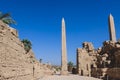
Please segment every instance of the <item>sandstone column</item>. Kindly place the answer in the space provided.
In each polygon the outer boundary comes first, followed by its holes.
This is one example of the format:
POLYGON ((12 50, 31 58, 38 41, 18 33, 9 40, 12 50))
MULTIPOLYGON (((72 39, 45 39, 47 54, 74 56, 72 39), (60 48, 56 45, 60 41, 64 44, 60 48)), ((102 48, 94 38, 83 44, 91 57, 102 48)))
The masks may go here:
POLYGON ((66 42, 66 37, 65 24, 64 18, 62 18, 62 53, 61 60, 62 58, 61 65, 61 75, 66 75, 68 71, 66 70, 68 70, 67 67, 67 55, 66 42))
POLYGON ((108 21, 109 23, 109 28, 110 40, 114 42, 116 42, 116 35, 114 23, 114 19, 112 15, 110 14, 108 21))

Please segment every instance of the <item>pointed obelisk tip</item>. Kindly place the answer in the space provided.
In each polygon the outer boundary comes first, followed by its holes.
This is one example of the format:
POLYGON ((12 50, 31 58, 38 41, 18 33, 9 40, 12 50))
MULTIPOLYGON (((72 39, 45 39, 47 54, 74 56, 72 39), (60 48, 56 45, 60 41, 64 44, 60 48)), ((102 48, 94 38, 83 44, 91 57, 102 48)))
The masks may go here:
POLYGON ((112 17, 112 14, 110 13, 109 17, 112 17))
POLYGON ((62 22, 64 22, 64 16, 62 19, 62 22))

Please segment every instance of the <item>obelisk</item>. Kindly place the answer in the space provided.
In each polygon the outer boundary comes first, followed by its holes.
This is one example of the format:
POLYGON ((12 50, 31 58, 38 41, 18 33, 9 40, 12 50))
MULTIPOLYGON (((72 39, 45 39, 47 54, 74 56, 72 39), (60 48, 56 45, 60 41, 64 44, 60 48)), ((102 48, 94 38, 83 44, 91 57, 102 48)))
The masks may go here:
POLYGON ((111 41, 116 42, 116 35, 114 23, 114 19, 112 15, 110 14, 108 19, 109 27, 110 40, 111 41))
POLYGON ((67 55, 66 42, 66 36, 65 23, 64 18, 62 18, 62 50, 61 63, 61 75, 66 75, 68 71, 67 66, 67 55))

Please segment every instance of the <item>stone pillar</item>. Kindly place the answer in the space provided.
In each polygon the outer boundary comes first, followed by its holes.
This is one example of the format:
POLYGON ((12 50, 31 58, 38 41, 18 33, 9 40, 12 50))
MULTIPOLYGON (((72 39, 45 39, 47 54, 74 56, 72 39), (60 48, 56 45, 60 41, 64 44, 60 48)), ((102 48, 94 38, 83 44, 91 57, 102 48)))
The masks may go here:
POLYGON ((65 24, 64 18, 62 18, 62 54, 61 59, 62 57, 61 66, 61 75, 66 75, 68 73, 67 64, 67 55, 66 42, 66 37, 65 24))
POLYGON ((80 61, 81 57, 81 54, 80 54, 82 50, 81 48, 77 48, 77 61, 76 59, 77 63, 77 73, 81 75, 81 65, 80 61))
POLYGON ((90 68, 91 62, 91 58, 88 53, 86 49, 84 48, 77 48, 77 72, 79 75, 86 76, 91 76, 91 66, 90 68))
POLYGON ((108 19, 109 25, 109 31, 110 37, 110 41, 116 42, 116 35, 114 23, 114 19, 112 15, 110 14, 108 19))

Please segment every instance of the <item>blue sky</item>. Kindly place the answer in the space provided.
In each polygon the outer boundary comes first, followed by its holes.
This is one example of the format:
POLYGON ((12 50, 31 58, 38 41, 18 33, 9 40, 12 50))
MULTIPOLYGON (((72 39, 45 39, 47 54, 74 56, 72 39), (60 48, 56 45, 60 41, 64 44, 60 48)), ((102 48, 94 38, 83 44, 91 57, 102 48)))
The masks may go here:
POLYGON ((17 25, 11 25, 18 30, 20 39, 28 39, 32 42, 33 46, 33 50, 37 59, 42 58, 44 63, 45 62, 49 62, 53 64, 61 64, 61 22, 63 16, 65 18, 66 26, 67 45, 67 49, 68 61, 76 62, 76 48, 80 47, 82 46, 82 42, 86 41, 91 42, 93 43, 95 48, 102 46, 102 42, 106 40, 109 40, 108 25, 108 16, 110 13, 114 16, 117 39, 120 38, 120 0, 0 0, 0 11, 5 12, 3 13, 10 12, 12 16, 18 23, 17 25))

